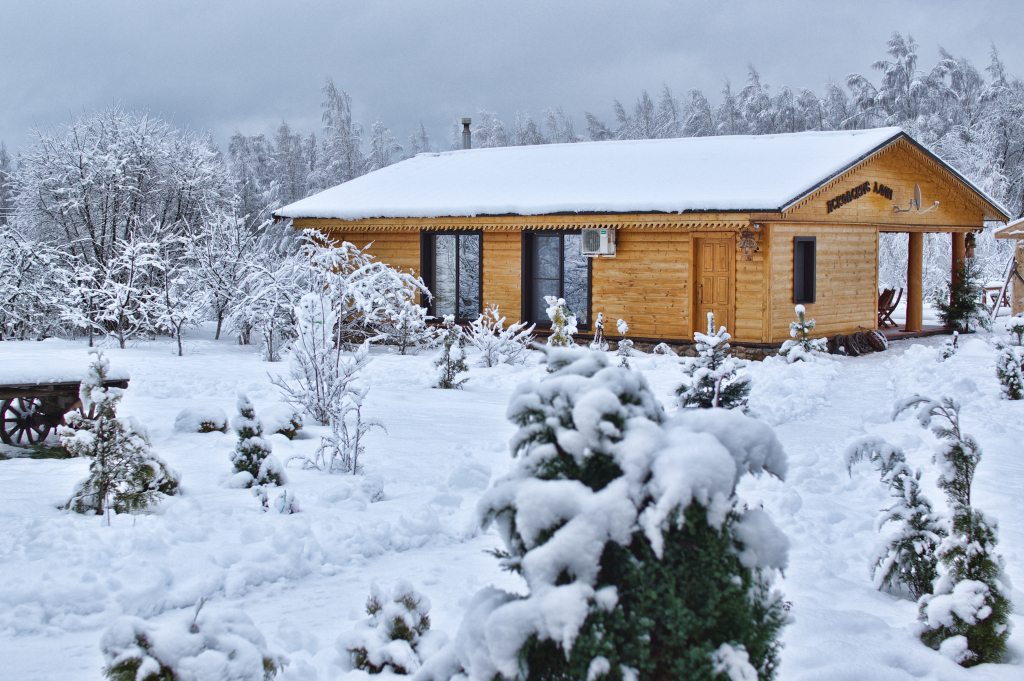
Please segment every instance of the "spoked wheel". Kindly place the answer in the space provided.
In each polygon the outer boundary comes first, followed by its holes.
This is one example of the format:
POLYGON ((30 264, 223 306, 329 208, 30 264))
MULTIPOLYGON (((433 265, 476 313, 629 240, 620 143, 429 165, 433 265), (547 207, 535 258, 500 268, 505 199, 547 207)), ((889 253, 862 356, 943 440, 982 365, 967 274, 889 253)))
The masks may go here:
POLYGON ((0 438, 4 443, 12 445, 33 445, 45 440, 51 428, 44 415, 42 399, 21 397, 12 399, 4 400, 0 406, 0 438))

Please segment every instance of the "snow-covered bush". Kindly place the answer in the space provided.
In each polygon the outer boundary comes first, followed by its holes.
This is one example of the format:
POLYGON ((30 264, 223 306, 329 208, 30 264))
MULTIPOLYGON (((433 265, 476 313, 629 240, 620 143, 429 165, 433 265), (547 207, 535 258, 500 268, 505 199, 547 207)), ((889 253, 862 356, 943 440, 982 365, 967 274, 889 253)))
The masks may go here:
POLYGON ((608 350, 608 343, 604 336, 603 312, 599 312, 595 322, 595 330, 594 337, 589 347, 593 350, 603 352, 608 350))
POLYGON ((255 407, 245 394, 239 393, 237 405, 239 412, 232 424, 240 437, 232 454, 231 459, 237 474, 245 474, 249 476, 246 487, 256 484, 282 485, 287 481, 281 463, 272 453, 271 445, 262 436, 262 428, 255 414, 255 407))
POLYGON ((997 341, 998 354, 996 360, 996 374, 1001 386, 1003 396, 1010 400, 1019 400, 1024 399, 1024 346, 1021 341, 1024 336, 1024 318, 1014 317, 1008 322, 1007 327, 1010 337, 1008 344, 997 341))
POLYGON ((239 610, 203 611, 201 601, 195 612, 181 612, 172 618, 157 622, 126 616, 116 619, 103 633, 100 644, 105 662, 104 676, 111 681, 270 681, 288 662, 286 657, 270 652, 265 639, 249 617, 239 610))
POLYGON ((1003 559, 996 552, 998 526, 996 521, 971 505, 971 485, 982 453, 976 439, 960 430, 959 405, 949 398, 938 401, 916 395, 897 404, 894 417, 906 410, 917 409, 916 416, 922 427, 930 428, 942 442, 936 450, 934 459, 940 470, 938 485, 945 492, 953 513, 952 530, 939 546, 938 554, 945 570, 935 582, 933 593, 920 598, 919 619, 925 624, 920 638, 929 646, 948 651, 950 646, 956 649, 958 662, 964 666, 1003 661, 1010 630, 1010 586, 1005 576, 1003 559))
POLYGON ((573 336, 577 331, 577 322, 576 317, 569 309, 564 299, 553 296, 545 296, 545 301, 548 305, 546 312, 551 322, 551 334, 548 339, 547 344, 554 347, 568 347, 574 345, 573 336))
POLYGON ((371 585, 371 594, 367 601, 366 610, 369 618, 358 623, 355 629, 340 636, 335 644, 339 654, 349 658, 354 668, 364 670, 372 674, 378 674, 387 670, 395 674, 413 674, 419 669, 427 651, 420 644, 431 638, 437 639, 444 636, 430 632, 430 600, 418 592, 407 581, 398 581, 389 595, 384 593, 375 583, 371 585))
POLYGON ((403 299, 393 318, 388 322, 386 330, 388 341, 397 347, 401 356, 421 348, 430 348, 437 344, 437 328, 427 324, 427 310, 410 299, 403 299))
POLYGON ((865 458, 873 463, 879 471, 882 482, 888 484, 895 502, 877 520, 879 531, 886 523, 899 523, 899 528, 876 554, 871 570, 878 590, 885 587, 895 591, 903 584, 914 600, 932 592, 932 585, 938 574, 938 545, 948 534, 945 522, 934 512, 928 499, 921 493, 919 484, 921 470, 911 471, 902 450, 875 436, 864 436, 850 445, 845 455, 848 471, 852 472, 852 466, 865 458))
POLYGON ((677 354, 667 343, 661 342, 656 345, 652 350, 652 353, 658 355, 673 356, 677 356, 677 354))
POLYGON ((632 355, 633 345, 633 341, 626 338, 629 327, 625 320, 620 318, 617 322, 617 329, 622 338, 618 343, 617 355, 621 358, 621 366, 629 368, 628 358, 632 355))
POLYGON ((468 371, 465 359, 464 345, 465 341, 462 328, 454 322, 454 315, 445 315, 442 325, 444 329, 440 351, 433 362, 437 370, 435 388, 450 389, 461 388, 467 377, 459 378, 459 374, 468 371))
POLYGON ((790 323, 790 333, 791 339, 784 342, 779 351, 779 356, 785 357, 787 362, 806 361, 816 355, 822 355, 827 353, 827 338, 811 339, 807 336, 815 328, 815 320, 806 320, 806 311, 803 305, 795 305, 795 312, 799 320, 790 323))
POLYGON ((716 407, 745 409, 750 388, 750 376, 736 373, 750 363, 745 360, 738 360, 728 353, 730 336, 723 325, 716 333, 713 314, 708 312, 708 334, 693 333, 698 355, 692 358, 683 358, 683 372, 686 378, 676 391, 679 406, 685 408, 692 407, 709 408, 716 407))
POLYGON ((176 431, 193 433, 226 432, 228 424, 227 414, 222 409, 213 405, 196 405, 182 410, 175 418, 174 427, 176 431))
POLYGON ((484 526, 495 523, 506 547, 498 553, 504 567, 521 575, 529 591, 523 596, 488 588, 477 594, 455 641, 428 661, 425 678, 448 679, 461 672, 470 678, 596 679, 605 673, 608 678, 713 678, 723 643, 745 653, 760 679, 772 678, 780 644, 775 640, 786 619, 781 596, 770 588, 774 573, 787 565, 788 542, 761 508, 746 508, 734 491, 745 474, 785 476, 785 452, 769 427, 736 411, 686 411, 669 419, 641 373, 610 365, 607 354, 586 350, 547 347, 546 360, 552 372, 539 382, 519 386, 511 400, 507 414, 519 428, 509 443, 518 460, 512 471, 485 493, 479 506, 484 526))
POLYGON ((116 408, 124 393, 123 389, 104 386, 109 370, 109 362, 101 353, 93 351, 94 358, 79 388, 80 410, 69 413, 66 418, 67 425, 57 428, 61 444, 71 455, 91 458, 88 476, 77 483, 72 496, 62 507, 80 513, 102 513, 112 510, 118 514, 142 510, 155 503, 161 495, 177 494, 179 477, 160 457, 150 451, 150 443, 144 428, 133 417, 117 417, 116 408))
POLYGON ((500 316, 498 306, 491 304, 471 323, 466 335, 470 344, 480 350, 480 364, 487 367, 492 367, 501 363, 510 364, 520 364, 525 362, 528 350, 534 339, 533 332, 535 325, 528 326, 523 322, 517 322, 505 328, 505 317, 500 316))
POLYGON ((940 350, 940 356, 939 354, 940 361, 945 361, 954 355, 959 348, 958 343, 959 331, 954 331, 952 335, 943 345, 940 350))
POLYGON ((274 502, 274 508, 281 514, 287 515, 300 512, 300 507, 298 497, 287 489, 283 489, 274 502))
POLYGON ((278 403, 263 410, 257 415, 263 432, 270 434, 282 434, 290 440, 294 439, 303 426, 303 414, 293 406, 286 403, 278 403))

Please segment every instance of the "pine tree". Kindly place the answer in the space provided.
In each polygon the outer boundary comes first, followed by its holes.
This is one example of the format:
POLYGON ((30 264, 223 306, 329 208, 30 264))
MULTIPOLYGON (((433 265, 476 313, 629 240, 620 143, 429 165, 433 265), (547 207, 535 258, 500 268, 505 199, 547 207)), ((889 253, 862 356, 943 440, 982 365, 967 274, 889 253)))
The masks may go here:
POLYGON ((485 525, 495 521, 507 550, 496 552, 504 568, 521 574, 530 590, 526 596, 490 592, 480 595, 464 626, 507 632, 500 649, 474 650, 470 678, 573 679, 712 679, 723 664, 750 678, 771 679, 780 649, 776 638, 786 619, 780 596, 769 588, 775 569, 784 567, 787 543, 761 509, 745 509, 735 497, 735 481, 747 472, 781 474, 785 466, 781 447, 769 427, 735 412, 685 413, 669 420, 641 374, 610 365, 606 353, 547 347, 546 360, 552 371, 538 383, 521 386, 510 402, 509 417, 519 428, 509 444, 519 461, 511 473, 486 493, 480 505, 485 525), (701 456, 732 457, 737 477, 711 482, 717 466, 701 456), (691 460, 672 453, 696 446, 702 452, 691 460), (758 454, 737 443, 745 438, 758 443, 758 454), (725 434, 743 432, 745 436, 729 439, 725 434))
POLYGON ((434 387, 445 389, 460 389, 468 377, 459 378, 458 374, 469 371, 465 359, 463 329, 454 322, 454 315, 445 315, 443 321, 444 332, 441 350, 435 359, 434 364, 437 369, 437 381, 434 387))
POLYGON ((618 344, 617 355, 621 358, 620 365, 629 369, 628 357, 632 356, 633 341, 626 338, 629 329, 628 325, 624 319, 618 319, 617 324, 617 329, 622 338, 618 344))
POLYGON ((501 363, 518 364, 525 362, 527 352, 534 339, 533 332, 535 325, 528 326, 523 322, 517 322, 505 327, 506 318, 501 316, 497 305, 490 304, 470 325, 467 335, 469 343, 480 351, 480 364, 487 367, 492 367, 501 363))
POLYGON ((94 359, 79 389, 80 410, 69 413, 66 418, 67 425, 57 428, 61 443, 72 456, 83 456, 91 458, 88 476, 77 484, 73 496, 62 507, 81 513, 126 513, 142 510, 156 502, 161 495, 173 495, 178 492, 179 476, 150 450, 150 443, 145 431, 132 417, 117 417, 116 408, 123 395, 123 389, 103 386, 108 377, 109 361, 99 352, 93 351, 94 359))
POLYGON ((972 257, 957 266, 956 272, 944 291, 936 291, 932 298, 938 311, 938 315, 947 328, 952 328, 962 333, 973 333, 978 326, 988 328, 988 322, 983 306, 980 301, 984 288, 981 278, 983 274, 980 267, 972 257))
POLYGON ((746 366, 747 362, 733 358, 729 353, 729 341, 731 337, 723 326, 716 333, 713 314, 708 312, 708 334, 693 333, 699 356, 692 358, 685 358, 683 371, 687 378, 676 390, 679 405, 684 408, 691 407, 709 408, 716 407, 745 409, 750 387, 748 375, 737 375, 737 371, 746 366))
POLYGON ((1024 399, 1024 345, 1021 340, 1024 336, 1024 317, 1016 316, 1007 323, 1007 329, 1010 335, 1009 343, 998 342, 999 353, 996 359, 996 374, 1001 384, 1003 396, 1010 400, 1019 400, 1024 399))
POLYGON ((958 331, 954 331, 951 337, 943 345, 940 351, 940 361, 945 361, 954 355, 958 349, 958 341, 959 333, 958 331))
POLYGON ((577 331, 576 316, 569 311, 564 299, 553 296, 545 296, 545 300, 548 306, 546 312, 551 322, 551 334, 548 339, 548 345, 555 347, 568 347, 574 345, 573 336, 577 331))
POLYGON ((234 420, 233 425, 240 438, 231 457, 236 472, 249 474, 251 478, 248 486, 255 484, 283 485, 286 481, 286 476, 278 459, 271 454, 271 444, 262 438, 262 427, 255 413, 255 409, 252 403, 244 393, 239 393, 237 405, 240 414, 234 420))
POLYGON ((422 638, 427 634, 430 628, 429 610, 430 602, 425 595, 418 593, 407 581, 398 581, 390 595, 386 595, 375 583, 371 587, 371 594, 366 603, 366 612, 371 617, 358 625, 356 629, 339 637, 336 647, 350 656, 354 667, 372 674, 379 674, 387 670, 395 674, 405 675, 416 673, 422 660, 418 649, 422 638))
POLYGON ((846 458, 848 471, 852 471, 852 465, 866 458, 878 467, 882 482, 889 486, 895 503, 883 512, 877 523, 879 529, 887 523, 900 523, 898 531, 878 553, 872 566, 872 572, 877 588, 887 587, 891 589, 904 585, 915 600, 926 594, 932 593, 932 584, 938 575, 938 545, 948 534, 945 525, 933 511, 930 502, 920 491, 919 481, 922 471, 911 472, 902 450, 875 436, 866 436, 853 444, 847 451, 846 458))
POLYGON ((604 333, 603 312, 599 312, 595 322, 595 330, 594 337, 589 347, 593 350, 603 352, 608 350, 608 342, 605 340, 604 333))
POLYGON ((976 439, 961 431, 958 405, 949 397, 941 401, 915 396, 898 405, 895 414, 917 407, 917 418, 923 427, 929 427, 943 441, 936 450, 935 462, 941 470, 938 485, 945 492, 953 513, 952 530, 939 546, 938 555, 946 571, 935 583, 934 593, 920 598, 919 619, 926 625, 921 638, 929 646, 956 654, 958 662, 965 666, 1002 661, 1010 631, 1009 615, 1011 606, 1008 596, 1010 588, 1003 574, 1004 566, 1002 557, 995 553, 998 526, 996 521, 971 505, 971 489, 975 471, 982 453, 976 439))
POLYGON ((799 320, 790 323, 790 335, 793 340, 788 340, 783 343, 778 354, 786 359, 790 364, 794 361, 805 361, 810 358, 816 353, 823 353, 827 351, 827 339, 810 339, 809 334, 815 327, 815 320, 806 320, 806 311, 803 305, 795 305, 795 312, 799 320))

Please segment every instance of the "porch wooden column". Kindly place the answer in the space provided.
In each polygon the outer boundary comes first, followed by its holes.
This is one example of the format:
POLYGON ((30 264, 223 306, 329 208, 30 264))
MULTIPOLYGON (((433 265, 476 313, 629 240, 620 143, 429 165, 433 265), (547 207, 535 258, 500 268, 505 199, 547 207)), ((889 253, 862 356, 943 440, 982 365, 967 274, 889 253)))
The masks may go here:
MULTIPOLYGON (((1024 312, 1024 283, 1014 274, 1011 289, 1012 314, 1016 315, 1024 312)), ((1016 240, 1015 258, 1018 264, 1018 271, 1024 274, 1024 240, 1016 240)))
POLYGON ((966 233, 960 232, 951 233, 952 242, 951 280, 956 283, 959 279, 959 271, 966 261, 966 246, 965 241, 966 233))
POLYGON ((911 232, 909 236, 908 253, 907 290, 906 322, 905 331, 920 331, 923 327, 923 298, 922 294, 923 282, 923 232, 911 232))

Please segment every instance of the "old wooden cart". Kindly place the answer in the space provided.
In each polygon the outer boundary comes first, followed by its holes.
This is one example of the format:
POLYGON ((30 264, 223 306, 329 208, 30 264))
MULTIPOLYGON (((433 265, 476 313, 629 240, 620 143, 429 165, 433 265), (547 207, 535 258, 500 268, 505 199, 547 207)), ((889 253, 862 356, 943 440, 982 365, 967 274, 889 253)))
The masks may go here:
MULTIPOLYGON (((80 381, 65 382, 46 382, 27 384, 0 384, 0 440, 9 445, 33 445, 43 441, 51 430, 62 423, 65 415, 80 405, 79 396, 80 381)), ((104 385, 108 387, 127 388, 128 378, 107 380, 104 385)))

